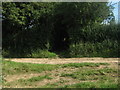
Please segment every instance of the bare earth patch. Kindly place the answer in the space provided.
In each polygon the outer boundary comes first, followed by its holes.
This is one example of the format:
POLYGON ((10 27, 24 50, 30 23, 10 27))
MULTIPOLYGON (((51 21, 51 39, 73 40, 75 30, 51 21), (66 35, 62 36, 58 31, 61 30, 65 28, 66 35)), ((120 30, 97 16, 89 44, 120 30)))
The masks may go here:
POLYGON ((16 62, 30 63, 43 64, 59 64, 74 63, 81 63, 85 62, 94 63, 118 63, 118 60, 120 60, 120 58, 58 58, 54 59, 42 58, 13 58, 11 59, 6 59, 4 60, 8 60, 16 62))
POLYGON ((28 73, 24 74, 21 74, 9 75, 5 77, 5 80, 8 82, 10 82, 21 79, 29 79, 33 77, 42 76, 49 74, 51 74, 51 76, 53 76, 57 77, 59 74, 64 72, 65 74, 65 72, 69 73, 74 71, 78 69, 79 68, 62 68, 58 69, 50 71, 44 71, 40 73, 34 73, 26 74, 28 73))
MULTIPOLYGON (((44 79, 41 81, 34 82, 34 86, 33 83, 31 87, 31 85, 22 86, 25 88, 35 88, 39 86, 39 87, 44 86, 48 84, 52 85, 53 84, 58 83, 60 86, 69 85, 82 82, 88 82, 88 79, 87 81, 82 81, 74 79, 70 77, 61 77, 62 72, 63 73, 68 73, 66 74, 71 73, 72 73, 81 68, 74 68, 68 67, 66 68, 62 68, 50 71, 44 71, 40 73, 36 73, 26 74, 12 75, 6 77, 7 82, 10 83, 15 82, 20 79, 24 79, 25 80, 29 79, 33 77, 41 76, 48 75, 51 77, 53 77, 53 79, 44 79)), ((17 84, 16 86, 10 86, 10 87, 21 88, 21 85, 17 84)), ((89 80, 91 82, 95 82, 95 80, 89 80)), ((8 88, 9 88, 9 86, 4 86, 8 88)))

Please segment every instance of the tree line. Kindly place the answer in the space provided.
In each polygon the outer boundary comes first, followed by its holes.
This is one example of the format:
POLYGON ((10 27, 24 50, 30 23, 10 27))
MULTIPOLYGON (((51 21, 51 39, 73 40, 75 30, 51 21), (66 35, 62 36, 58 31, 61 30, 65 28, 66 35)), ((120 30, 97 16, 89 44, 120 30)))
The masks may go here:
POLYGON ((38 50, 46 50, 52 52, 60 52, 64 54, 69 57, 91 56, 103 56, 100 54, 108 54, 105 56, 114 56, 118 57, 117 52, 118 54, 118 50, 119 40, 118 41, 120 31, 119 26, 114 24, 115 20, 112 10, 113 10, 113 7, 109 5, 105 1, 104 3, 96 2, 45 2, 47 3, 39 2, 3 2, 2 5, 3 10, 2 13, 2 25, 3 33, 2 31, 3 41, 3 56, 8 57, 34 57, 33 53, 37 51, 38 50), (107 21, 108 25, 103 24, 103 21, 107 21), (103 51, 101 51, 102 48, 103 51), (110 45, 111 42, 111 47, 110 45))

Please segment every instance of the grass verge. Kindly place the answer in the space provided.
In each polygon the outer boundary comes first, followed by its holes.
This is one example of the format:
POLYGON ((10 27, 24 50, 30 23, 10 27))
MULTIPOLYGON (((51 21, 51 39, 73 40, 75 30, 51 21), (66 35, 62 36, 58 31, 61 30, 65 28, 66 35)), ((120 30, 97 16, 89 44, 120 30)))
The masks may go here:
POLYGON ((118 73, 116 68, 108 67, 111 65, 107 63, 78 63, 60 64, 55 65, 45 64, 34 64, 20 63, 9 61, 3 61, 3 74, 4 76, 11 75, 12 78, 12 75, 15 75, 28 73, 29 76, 29 73, 35 74, 37 73, 41 75, 35 76, 33 76, 29 78, 21 78, 17 80, 9 82, 6 81, 3 86, 6 87, 21 87, 34 88, 32 87, 41 88, 59 88, 57 87, 64 88, 117 88, 118 86, 118 73), (64 71, 66 69, 71 72, 64 71), (69 69, 74 69, 72 72, 69 69), (59 71, 60 69, 62 70, 63 68, 63 71, 59 71), (40 74, 42 73, 40 72, 44 72, 44 74, 40 74), (58 78, 57 82, 56 79, 56 78, 58 78), (49 71, 51 72, 46 72, 49 71), (56 75, 57 73, 57 77, 56 75))

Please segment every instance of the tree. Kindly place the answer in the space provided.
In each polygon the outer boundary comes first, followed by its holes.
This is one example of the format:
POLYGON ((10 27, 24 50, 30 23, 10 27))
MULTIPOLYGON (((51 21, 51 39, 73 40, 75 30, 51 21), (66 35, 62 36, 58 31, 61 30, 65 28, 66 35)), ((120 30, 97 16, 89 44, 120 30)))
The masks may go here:
POLYGON ((17 54, 18 53, 25 55, 26 51, 27 53, 38 48, 42 49, 46 48, 46 44, 49 36, 49 21, 51 13, 50 13, 53 7, 53 4, 51 3, 39 3, 33 2, 35 3, 28 2, 24 3, 12 2, 4 2, 3 5, 3 21, 2 19, 3 25, 3 48, 6 50, 8 50, 15 53, 15 50, 17 54))
MULTIPOLYGON (((26 2, 22 3, 14 2, 3 2, 3 16, 2 20, 3 24, 3 49, 6 50, 10 51, 10 53, 15 53, 20 55, 18 56, 24 55, 23 56, 34 51, 38 49, 47 49, 47 46, 50 42, 50 48, 48 49, 59 50, 66 50, 68 49, 70 44, 73 43, 77 43, 82 41, 86 42, 92 40, 90 37, 92 37, 91 34, 93 32, 94 28, 99 27, 103 21, 104 20, 112 17, 111 11, 108 6, 107 3, 102 3, 82 2, 76 2, 72 3, 68 2, 49 3, 35 2, 26 2)), ((109 19, 110 21, 113 19, 109 19)))
POLYGON ((81 41, 85 41, 88 40, 87 36, 85 35, 90 34, 90 33, 93 27, 98 27, 103 21, 104 20, 113 15, 112 15, 108 5, 106 4, 108 3, 104 3, 96 2, 98 3, 88 2, 75 2, 69 3, 71 2, 63 3, 65 2, 56 4, 54 11, 54 18, 53 16, 54 24, 54 34, 53 41, 55 45, 52 46, 55 48, 61 48, 56 46, 60 46, 64 46, 63 39, 66 38, 68 38, 66 42, 71 43, 76 43, 81 41), (62 43, 63 43, 63 45, 61 44, 62 43), (65 33, 65 37, 64 35, 65 33))

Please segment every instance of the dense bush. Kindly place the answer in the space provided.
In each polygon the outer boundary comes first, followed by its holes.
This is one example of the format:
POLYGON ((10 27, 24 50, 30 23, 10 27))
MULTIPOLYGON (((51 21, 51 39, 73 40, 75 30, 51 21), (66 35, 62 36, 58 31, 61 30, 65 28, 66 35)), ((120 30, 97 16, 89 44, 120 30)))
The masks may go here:
POLYGON ((2 30, 3 28, 2 37, 3 53, 2 53, 4 57, 39 57, 43 58, 50 57, 57 57, 56 52, 61 57, 81 57, 85 56, 90 57, 97 56, 114 57, 118 57, 117 51, 119 54, 120 50, 118 46, 120 43, 119 36, 120 38, 120 26, 114 24, 114 17, 112 12, 111 5, 109 6, 106 2, 104 3, 99 3, 83 2, 79 3, 75 2, 74 3, 66 2, 68 3, 61 2, 57 3, 27 2, 22 3, 14 2, 5 2, 3 3, 2 22, 2 30), (105 20, 108 20, 110 25, 105 25, 101 23, 105 20), (51 52, 55 52, 55 53, 51 53, 51 52))
MULTIPOLYGON (((31 57, 36 58, 57 58, 59 56, 55 54, 55 53, 47 51, 48 50, 38 50, 34 52, 33 51, 31 57)), ((30 57, 29 55, 28 57, 30 57)))
POLYGON ((12 53, 8 51, 4 51, 3 49, 2 55, 3 53, 3 57, 10 58, 17 58, 15 57, 19 58, 23 57, 22 58, 24 57, 25 58, 57 58, 58 56, 58 55, 52 52, 50 52, 47 50, 40 50, 32 51, 31 53, 25 54, 26 55, 15 53, 17 54, 13 53, 12 53))
POLYGON ((96 29, 90 30, 85 29, 87 30, 85 31, 89 31, 85 34, 83 34, 85 38, 86 41, 83 40, 83 41, 77 43, 73 43, 71 44, 69 49, 70 53, 70 56, 73 57, 86 57, 84 56, 89 57, 120 57, 119 55, 120 51, 120 46, 119 48, 120 43, 120 39, 119 41, 120 35, 120 25, 107 25, 100 27, 96 29))
POLYGON ((120 50, 120 48, 118 46, 118 42, 116 41, 112 41, 106 40, 100 43, 96 42, 97 43, 85 42, 86 43, 83 42, 75 44, 70 45, 70 57, 119 57, 118 50, 120 50))

